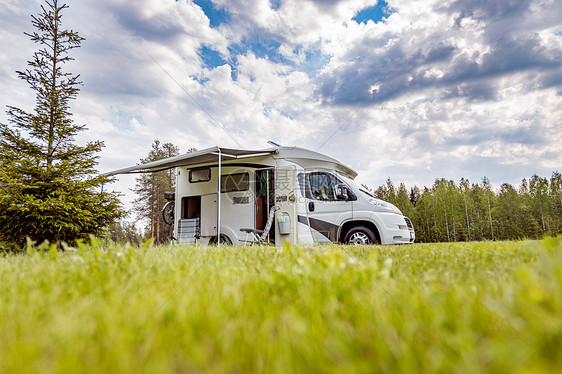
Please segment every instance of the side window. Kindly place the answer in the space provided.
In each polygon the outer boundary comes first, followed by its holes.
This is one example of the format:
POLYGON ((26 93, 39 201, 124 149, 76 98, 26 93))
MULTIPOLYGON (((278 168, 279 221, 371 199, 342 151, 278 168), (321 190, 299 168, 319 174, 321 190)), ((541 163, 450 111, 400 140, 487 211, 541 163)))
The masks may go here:
POLYGON ((300 190, 301 194, 307 198, 312 198, 310 194, 309 189, 307 185, 306 176, 304 173, 298 173, 297 176, 298 185, 300 190))
POLYGON ((221 175, 221 192, 225 193, 226 192, 243 191, 247 191, 249 188, 249 173, 236 173, 238 174, 221 175))
POLYGON ((210 168, 201 168, 197 169, 191 169, 189 172, 189 182, 192 183, 205 182, 210 180, 211 178, 211 172, 210 168))
POLYGON ((322 172, 312 172, 307 175, 308 183, 310 188, 309 190, 312 197, 318 200, 327 201, 336 201, 336 186, 338 182, 337 178, 328 173, 322 172))

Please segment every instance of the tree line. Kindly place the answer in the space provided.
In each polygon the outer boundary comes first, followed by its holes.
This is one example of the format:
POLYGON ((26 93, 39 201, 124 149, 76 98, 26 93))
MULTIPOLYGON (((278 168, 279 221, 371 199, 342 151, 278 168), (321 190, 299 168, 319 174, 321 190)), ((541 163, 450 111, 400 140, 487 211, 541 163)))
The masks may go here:
POLYGON ((407 216, 412 220, 416 231, 416 242, 474 241, 489 240, 513 240, 527 238, 537 239, 547 235, 557 235, 562 233, 562 175, 555 170, 550 179, 536 175, 523 179, 518 187, 505 182, 495 191, 488 178, 484 177, 480 183, 472 183, 463 177, 458 184, 451 180, 437 179, 431 187, 412 187, 408 190, 402 182, 397 188, 389 178, 386 183, 371 191, 376 197, 394 204, 407 216))

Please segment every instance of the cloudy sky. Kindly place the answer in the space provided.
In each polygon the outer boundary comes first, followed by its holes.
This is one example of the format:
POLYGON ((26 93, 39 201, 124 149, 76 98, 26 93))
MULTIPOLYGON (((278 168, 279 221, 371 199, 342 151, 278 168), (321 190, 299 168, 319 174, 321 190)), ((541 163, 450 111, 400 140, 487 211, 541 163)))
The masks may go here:
MULTIPOLYGON (((82 76, 83 87, 73 107, 75 121, 90 128, 78 140, 104 139, 106 146, 101 155, 99 169, 104 172, 136 164, 147 153, 154 139, 175 144, 184 152, 193 147, 200 149, 216 145, 254 149, 268 147, 267 140, 319 150, 351 166, 359 172, 358 181, 376 188, 389 177, 397 184, 430 186, 437 177, 458 181, 462 176, 478 183, 485 175, 497 186, 505 181, 517 185, 522 178, 536 174, 549 177, 554 170, 562 170, 562 0, 217 0, 66 0, 70 8, 63 13, 63 26, 77 31, 87 40, 72 54, 76 59, 67 69, 82 76)), ((25 68, 36 46, 22 33, 32 31, 29 15, 38 13, 41 0, 0 0, 0 106, 11 105, 32 111, 34 94, 14 72, 25 68)), ((132 198, 133 177, 124 177, 113 186, 132 198)), ((7 117, 2 111, 0 121, 5 122, 7 117)))

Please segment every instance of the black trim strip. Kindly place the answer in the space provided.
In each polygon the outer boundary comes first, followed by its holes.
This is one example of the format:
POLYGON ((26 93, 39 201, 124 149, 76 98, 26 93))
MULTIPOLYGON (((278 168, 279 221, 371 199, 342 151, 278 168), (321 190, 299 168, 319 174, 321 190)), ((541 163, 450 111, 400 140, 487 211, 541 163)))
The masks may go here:
POLYGON ((314 229, 327 238, 332 242, 336 242, 336 238, 338 230, 339 230, 339 226, 328 222, 313 218, 307 217, 310 223, 310 227, 314 229))

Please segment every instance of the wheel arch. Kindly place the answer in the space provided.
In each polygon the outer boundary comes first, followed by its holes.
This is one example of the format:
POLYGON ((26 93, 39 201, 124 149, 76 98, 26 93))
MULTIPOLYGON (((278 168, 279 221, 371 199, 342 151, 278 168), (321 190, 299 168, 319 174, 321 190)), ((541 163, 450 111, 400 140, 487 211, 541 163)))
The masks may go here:
POLYGON ((375 224, 371 221, 363 220, 352 220, 346 222, 341 226, 340 231, 338 237, 338 242, 342 244, 346 235, 349 231, 355 227, 362 226, 367 228, 373 232, 378 243, 382 243, 381 236, 379 230, 375 224))

